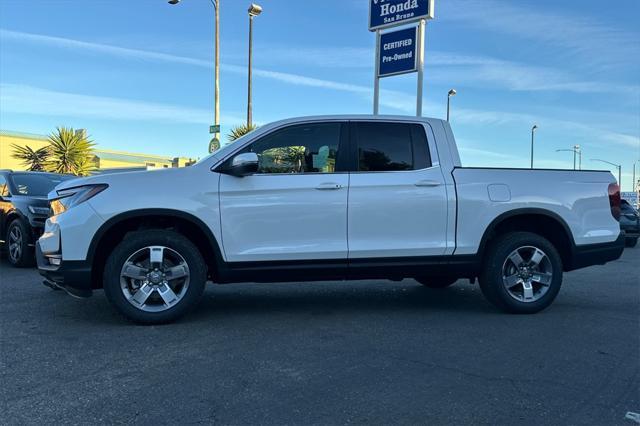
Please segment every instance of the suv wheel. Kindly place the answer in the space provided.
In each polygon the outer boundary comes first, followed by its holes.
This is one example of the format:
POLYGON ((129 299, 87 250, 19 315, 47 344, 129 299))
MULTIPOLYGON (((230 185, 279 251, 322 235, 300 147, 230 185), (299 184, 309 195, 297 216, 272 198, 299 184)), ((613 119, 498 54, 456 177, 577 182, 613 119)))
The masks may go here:
POLYGON ((524 314, 536 313, 548 307, 556 297, 560 289, 562 281, 562 262, 559 254, 553 245, 546 239, 536 234, 525 232, 512 232, 499 237, 489 248, 479 280, 481 289, 486 298, 493 304, 504 311, 511 313, 524 314))
POLYGON ((184 236, 176 232, 164 230, 151 230, 143 232, 138 232, 128 235, 113 251, 106 263, 103 278, 105 295, 115 308, 126 317, 135 322, 146 324, 157 324, 171 322, 181 317, 196 307, 203 293, 207 274, 206 266, 198 249, 184 236))
POLYGON ((447 277, 419 277, 414 280, 426 287, 433 289, 444 289, 449 287, 454 284, 457 280, 457 278, 447 277))
POLYGON ((7 256, 9 261, 13 266, 20 267, 32 266, 34 262, 34 257, 33 248, 29 245, 31 240, 29 228, 24 223, 21 219, 16 219, 8 226, 6 238, 7 256))

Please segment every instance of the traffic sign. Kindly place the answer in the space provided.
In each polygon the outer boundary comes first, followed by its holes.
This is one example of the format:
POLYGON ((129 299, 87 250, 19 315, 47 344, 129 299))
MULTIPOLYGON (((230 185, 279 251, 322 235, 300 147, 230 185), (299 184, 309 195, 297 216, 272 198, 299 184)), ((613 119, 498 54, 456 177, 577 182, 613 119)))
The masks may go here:
POLYGON ((418 21, 422 19, 434 19, 434 0, 370 0, 369 17, 369 30, 374 31, 380 29, 418 21))
POLYGON ((209 146, 209 153, 212 153, 220 149, 220 143, 219 139, 215 138, 211 139, 209 146))
POLYGON ((215 134, 220 133, 220 125, 213 125, 211 126, 210 127, 210 131, 209 129, 210 134, 215 134))
POLYGON ((417 72, 417 27, 413 27, 382 34, 379 39, 379 54, 378 77, 384 77, 414 72, 417 72))

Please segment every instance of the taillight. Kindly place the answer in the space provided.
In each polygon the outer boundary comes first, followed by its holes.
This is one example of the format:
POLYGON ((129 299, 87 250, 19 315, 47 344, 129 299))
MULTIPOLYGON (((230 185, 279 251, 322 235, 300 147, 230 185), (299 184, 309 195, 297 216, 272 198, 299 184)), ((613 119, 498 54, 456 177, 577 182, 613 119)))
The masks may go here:
POLYGON ((608 187, 609 200, 611 211, 612 216, 618 221, 619 221, 621 214, 621 199, 620 188, 617 183, 611 183, 608 187))

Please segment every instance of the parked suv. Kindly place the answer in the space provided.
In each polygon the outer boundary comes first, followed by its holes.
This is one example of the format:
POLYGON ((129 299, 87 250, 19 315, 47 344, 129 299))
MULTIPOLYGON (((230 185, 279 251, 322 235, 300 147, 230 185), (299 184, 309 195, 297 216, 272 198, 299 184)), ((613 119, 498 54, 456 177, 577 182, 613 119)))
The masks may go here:
POLYGON ((33 265, 35 261, 34 252, 34 244, 43 231, 45 221, 49 215, 49 206, 46 195, 58 184, 71 177, 65 175, 37 172, 14 172, 10 170, 0 170, 0 241, 7 253, 7 258, 12 265, 19 267, 33 265))
POLYGON ((535 313, 549 306, 559 292, 563 272, 616 260, 625 248, 619 222, 620 191, 610 171, 588 171, 462 168, 451 129, 446 121, 423 118, 371 116, 332 116, 292 119, 266 125, 187 168, 97 176, 60 185, 49 196, 54 216, 47 221, 45 232, 38 242, 38 265, 47 282, 84 298, 100 287, 117 310, 135 322, 158 323, 175 320, 197 306, 207 280, 219 283, 413 278, 429 288, 445 288, 460 278, 477 279, 486 298, 505 312, 535 313))
POLYGON ((626 247, 635 247, 640 236, 640 216, 637 211, 628 201, 623 199, 621 202, 621 220, 620 218, 621 229, 626 233, 626 247))

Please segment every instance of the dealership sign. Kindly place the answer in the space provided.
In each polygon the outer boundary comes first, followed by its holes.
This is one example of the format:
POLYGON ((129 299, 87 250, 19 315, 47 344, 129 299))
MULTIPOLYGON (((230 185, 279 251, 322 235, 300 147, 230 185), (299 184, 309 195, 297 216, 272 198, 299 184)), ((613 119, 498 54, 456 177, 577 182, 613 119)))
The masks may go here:
POLYGON ((414 72, 417 71, 417 27, 413 27, 396 31, 382 34, 380 38, 380 48, 378 70, 378 77, 384 77, 414 72))
POLYGON ((434 5, 434 0, 370 0, 369 19, 369 30, 372 31, 392 26, 414 22, 424 19, 433 19, 434 5))

